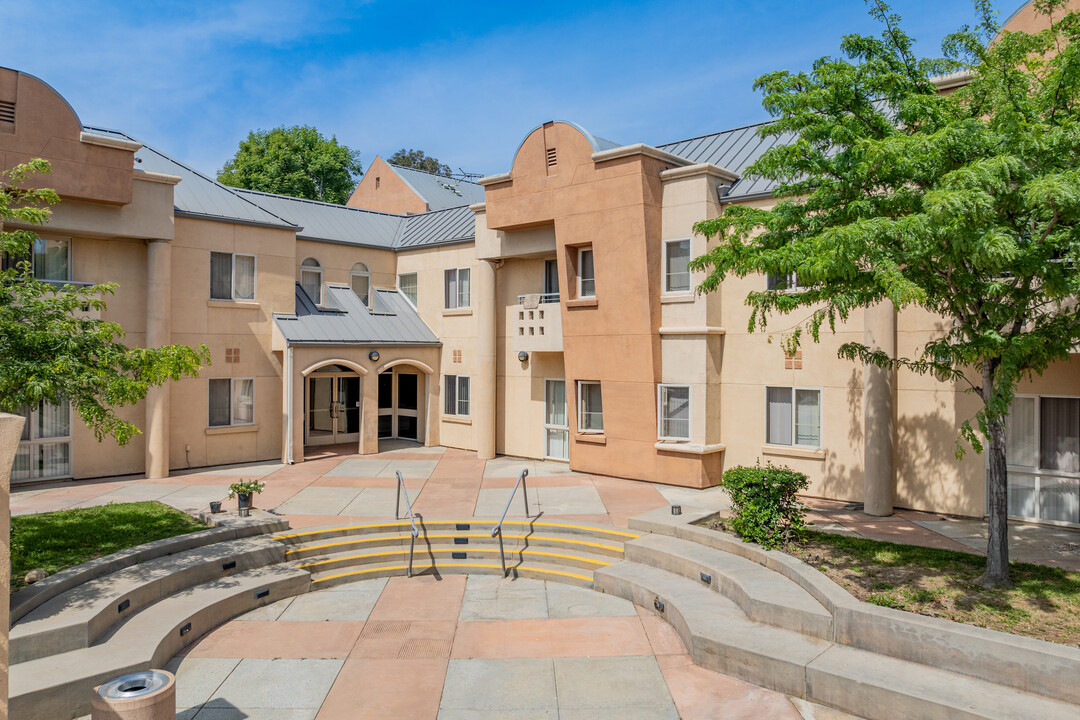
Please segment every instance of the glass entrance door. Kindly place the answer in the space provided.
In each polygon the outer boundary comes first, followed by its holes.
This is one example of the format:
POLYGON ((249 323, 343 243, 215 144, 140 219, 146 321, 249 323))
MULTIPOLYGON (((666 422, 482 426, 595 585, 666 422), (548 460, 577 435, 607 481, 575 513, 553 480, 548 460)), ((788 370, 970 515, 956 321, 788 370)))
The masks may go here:
POLYGON ((359 442, 361 416, 360 411, 360 377, 354 374, 319 373, 308 378, 307 443, 313 445, 359 442))
POLYGON ((379 375, 379 409, 378 436, 382 439, 395 438, 419 440, 419 373, 394 368, 379 375))
POLYGON ((568 461, 568 439, 569 431, 565 380, 547 380, 545 392, 545 456, 551 459, 568 461))

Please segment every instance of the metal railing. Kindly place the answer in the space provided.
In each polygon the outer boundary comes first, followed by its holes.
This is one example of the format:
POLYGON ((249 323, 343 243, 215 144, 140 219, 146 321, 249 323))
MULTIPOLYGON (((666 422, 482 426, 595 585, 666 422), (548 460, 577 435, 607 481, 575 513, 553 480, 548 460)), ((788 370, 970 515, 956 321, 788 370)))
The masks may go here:
POLYGON ((398 491, 395 500, 395 519, 401 519, 400 514, 400 499, 404 495, 407 511, 411 526, 411 535, 407 573, 407 577, 412 577, 413 559, 416 540, 419 532, 411 505, 405 486, 403 478, 400 471, 396 471, 398 491))
POLYGON ((525 479, 528 474, 528 469, 524 468, 519 475, 498 523, 491 531, 491 538, 498 537, 499 541, 500 555, 503 577, 506 577, 508 573, 505 558, 505 554, 502 530, 502 526, 506 516, 517 490, 518 486, 521 486, 523 494, 525 513, 527 519, 529 515, 527 490, 525 479))
MULTIPOLYGON (((543 293, 539 294, 539 301, 541 304, 556 303, 560 302, 560 293, 556 292, 552 293, 543 293)), ((525 301, 526 295, 518 295, 518 304, 523 304, 525 301)))

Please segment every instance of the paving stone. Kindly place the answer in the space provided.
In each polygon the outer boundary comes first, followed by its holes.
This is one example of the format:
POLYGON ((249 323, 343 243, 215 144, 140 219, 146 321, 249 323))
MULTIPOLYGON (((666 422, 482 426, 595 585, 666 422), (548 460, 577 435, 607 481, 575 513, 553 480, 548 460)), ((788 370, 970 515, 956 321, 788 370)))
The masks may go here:
POLYGON ((546 589, 548 618, 569 618, 595 616, 613 617, 618 616, 633 616, 637 614, 634 604, 621 598, 589 589, 576 587, 556 582, 549 582, 546 589))
POLYGON ((227 677, 240 662, 240 658, 210 658, 185 657, 175 658, 166 665, 165 669, 176 676, 176 703, 178 708, 200 706, 211 698, 227 677))
MULTIPOLYGON (((363 489, 357 497, 344 508, 340 514, 349 516, 362 517, 393 517, 395 510, 395 499, 399 493, 399 488, 378 488, 368 487, 363 489)), ((400 503, 400 510, 402 514, 406 513, 406 504, 403 497, 400 503)))
POLYGON ((295 598, 286 598, 286 599, 257 608, 235 618, 235 620, 242 621, 274 621, 280 618, 281 614, 288 608, 295 598))
POLYGON ((124 503, 157 500, 180 489, 180 485, 168 485, 133 483, 93 498, 77 503, 75 507, 94 507, 111 503, 124 503))
MULTIPOLYGON (((509 489, 499 488, 497 489, 480 489, 473 514, 476 517, 500 517, 507 504, 510 494, 509 489)), ((520 488, 515 492, 506 517, 524 517, 525 513, 524 503, 520 488)), ((538 512, 539 504, 538 488, 528 488, 529 508, 530 515, 534 515, 538 512)))
POLYGON ((307 487, 298 492, 288 500, 275 509, 280 514, 321 515, 338 515, 360 494, 361 488, 307 487))
POLYGON ((483 478, 516 478, 523 469, 529 469, 529 475, 535 475, 535 463, 531 461, 508 458, 497 458, 486 462, 483 478))
POLYGON ((524 578, 515 580, 485 575, 469 575, 459 617, 459 621, 534 619, 548 617, 547 594, 544 582, 524 578))
POLYGON ((452 659, 449 664, 441 702, 441 709, 459 709, 484 711, 497 710, 522 710, 557 709, 557 701, 553 660, 544 658, 529 659, 452 659))
POLYGON ((403 479, 425 479, 429 478, 439 462, 438 458, 430 460, 403 460, 391 461, 387 465, 376 477, 381 477, 396 478, 396 472, 401 472, 403 479))
POLYGON ((210 501, 224 500, 229 492, 227 486, 192 485, 184 487, 173 492, 158 498, 159 501, 183 511, 192 512, 201 510, 209 506, 210 501))
MULTIPOLYGON (((654 657, 580 658, 558 658, 554 660, 561 717, 566 717, 564 709, 600 710, 608 713, 605 717, 628 717, 623 709, 631 708, 650 711, 655 714, 641 717, 657 718, 678 717, 673 701, 654 657)), ((581 714, 581 718, 602 717, 598 715, 581 714)))
MULTIPOLYGON (((250 463, 248 464, 238 464, 232 465, 216 466, 212 469, 198 470, 197 474, 209 474, 236 475, 246 477, 262 477, 278 471, 285 467, 282 463, 250 463)), ((183 475, 174 471, 172 475, 183 475)))
POLYGON ((334 468, 327 472, 325 475, 334 477, 338 476, 343 477, 368 477, 373 478, 378 476, 389 464, 389 460, 363 459, 349 459, 342 462, 334 468))
POLYGON ((718 487, 703 489, 685 488, 656 484, 652 485, 659 491, 670 504, 678 504, 714 510, 726 510, 731 508, 730 498, 722 488, 718 487))
POLYGON ((373 585, 365 583, 346 584, 338 587, 350 588, 348 591, 338 592, 319 591, 296 597, 279 618, 283 621, 363 621, 367 620, 386 582, 373 585))
POLYGON ((236 707, 225 708, 217 707, 203 707, 194 718, 198 720, 315 720, 319 709, 292 709, 236 707))
POLYGON ((594 486, 579 486, 577 487, 541 487, 537 489, 539 505, 539 509, 546 514, 559 515, 598 514, 606 513, 607 509, 594 486))
MULTIPOLYGON (((211 699, 206 704, 206 708, 298 709, 319 709, 329 691, 343 663, 341 659, 243 659, 211 699)), ((221 719, 231 717, 222 714, 221 719)))
POLYGON ((340 593, 359 592, 372 593, 377 598, 390 579, 387 577, 348 583, 347 583, 316 591, 322 593, 340 593))
POLYGON ((441 709, 436 720, 560 720, 560 712, 555 709, 548 709, 478 710, 454 709, 441 709))

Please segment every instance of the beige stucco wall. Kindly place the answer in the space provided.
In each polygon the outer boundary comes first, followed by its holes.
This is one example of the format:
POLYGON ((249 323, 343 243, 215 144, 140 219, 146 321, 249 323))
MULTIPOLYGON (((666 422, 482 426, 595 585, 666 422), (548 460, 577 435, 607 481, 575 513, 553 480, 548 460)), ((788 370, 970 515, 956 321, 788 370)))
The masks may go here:
POLYGON ((306 257, 315 257, 323 267, 323 283, 350 284, 352 267, 358 262, 366 264, 371 274, 371 287, 376 288, 396 288, 395 258, 393 251, 297 239, 295 253, 295 281, 300 282, 300 265, 306 257))

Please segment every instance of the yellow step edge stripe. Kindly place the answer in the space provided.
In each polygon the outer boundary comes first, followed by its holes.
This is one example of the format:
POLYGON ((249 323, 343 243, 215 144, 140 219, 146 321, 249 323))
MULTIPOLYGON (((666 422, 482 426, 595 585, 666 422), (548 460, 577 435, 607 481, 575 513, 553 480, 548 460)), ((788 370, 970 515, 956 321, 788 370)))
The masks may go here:
MULTIPOLYGON (((503 525, 522 525, 552 527, 571 528, 626 537, 633 539, 640 538, 639 534, 591 526, 568 523, 543 522, 520 520, 506 520, 503 525)), ((283 540, 310 535, 315 535, 353 530, 383 527, 402 527, 410 524, 408 520, 401 521, 373 523, 344 526, 337 526, 332 528, 281 535, 275 535, 274 539, 283 540)), ((469 521, 441 520, 432 519, 430 522, 434 524, 454 523, 467 524, 489 524, 492 520, 477 519, 469 521)))
MULTIPOLYGON (((298 547, 286 551, 286 555, 295 553, 341 546, 366 543, 385 542, 386 538, 367 536, 352 536, 348 539, 330 543, 298 547)), ((567 543, 605 549, 622 553, 622 548, 589 541, 549 536, 521 535, 514 535, 504 534, 505 539, 543 540, 567 543)), ((428 534, 423 537, 429 539, 439 539, 463 537, 493 540, 488 533, 442 533, 438 534, 428 534)))
MULTIPOLYGON (((334 579, 383 571, 398 570, 407 570, 407 564, 398 566, 385 566, 342 573, 317 579, 311 581, 312 585, 334 579)), ((510 569, 541 573, 559 575, 580 579, 591 583, 594 578, 565 571, 518 566, 510 569)), ((443 566, 445 567, 468 568, 487 568, 501 570, 501 566, 492 564, 452 563, 443 566)))
MULTIPOLYGON (((405 552, 403 548, 398 550, 383 551, 353 555, 340 558, 336 558, 301 564, 297 567, 304 568, 315 567, 320 565, 365 558, 399 554, 405 552)), ((527 550, 513 551, 517 553, 581 561, 604 567, 611 565, 615 561, 607 562, 572 555, 525 549, 527 550)), ((423 551, 427 553, 438 553, 469 552, 447 548, 445 549, 431 549, 423 551)), ((480 550, 474 549, 470 552, 495 552, 493 547, 480 550)))

